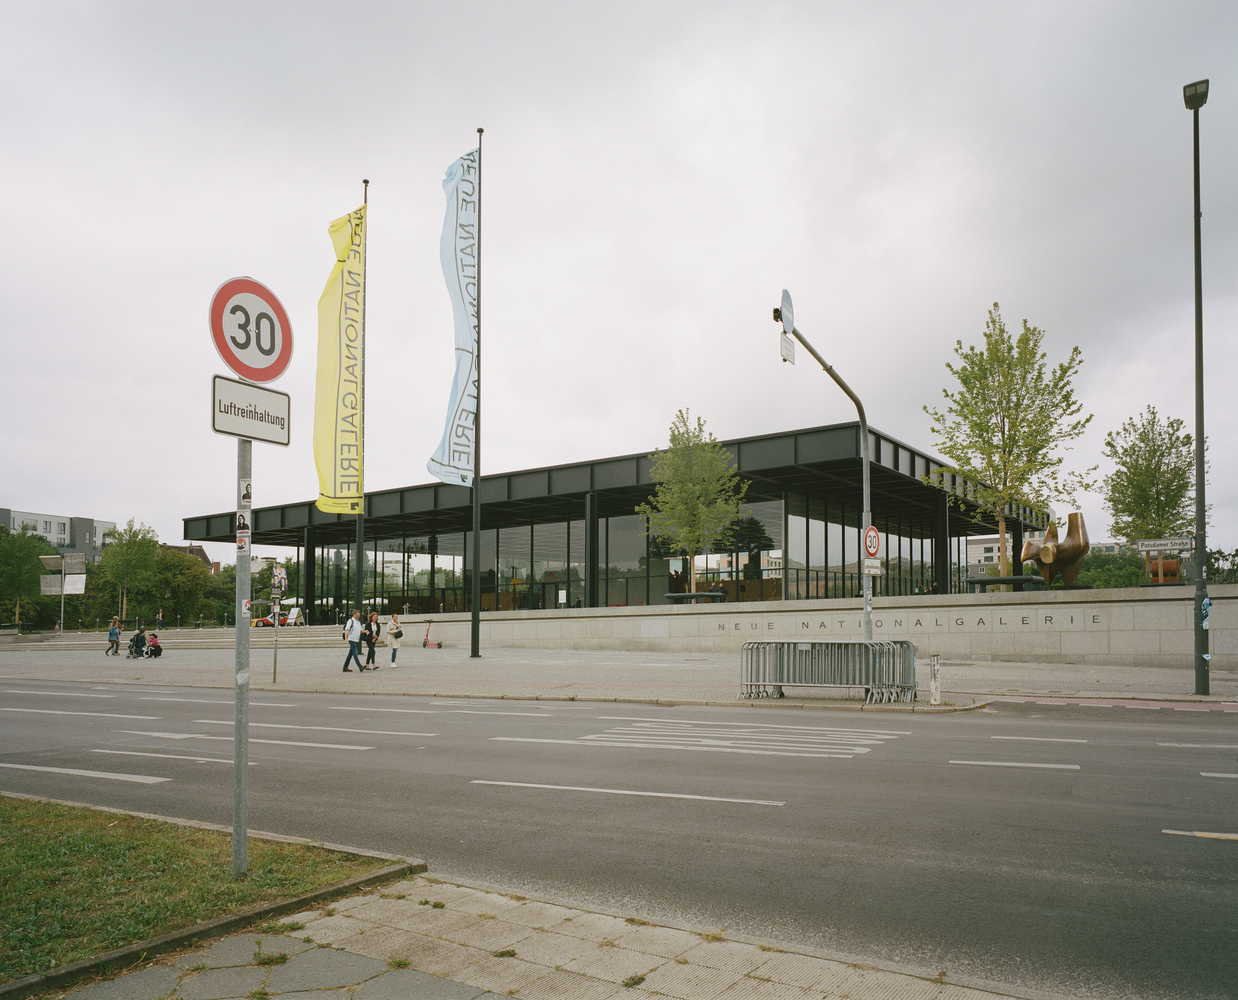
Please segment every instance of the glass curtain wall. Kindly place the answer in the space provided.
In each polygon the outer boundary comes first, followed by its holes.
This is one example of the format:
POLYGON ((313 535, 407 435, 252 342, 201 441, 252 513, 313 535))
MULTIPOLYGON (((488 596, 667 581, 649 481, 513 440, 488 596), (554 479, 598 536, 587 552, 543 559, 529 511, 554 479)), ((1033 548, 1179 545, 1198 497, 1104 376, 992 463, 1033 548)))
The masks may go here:
POLYGON ((605 526, 605 561, 599 572, 604 574, 603 586, 606 606, 638 606, 650 603, 648 574, 649 556, 645 518, 637 514, 607 518, 605 526))

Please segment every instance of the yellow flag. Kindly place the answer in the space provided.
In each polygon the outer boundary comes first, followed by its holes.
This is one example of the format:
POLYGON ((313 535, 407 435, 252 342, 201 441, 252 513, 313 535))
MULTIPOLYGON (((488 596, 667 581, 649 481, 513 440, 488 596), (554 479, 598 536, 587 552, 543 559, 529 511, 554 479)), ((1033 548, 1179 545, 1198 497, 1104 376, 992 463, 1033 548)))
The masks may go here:
POLYGON ((365 205, 331 223, 329 229, 337 260, 318 304, 319 334, 313 441, 314 456, 320 482, 320 494, 316 505, 323 512, 353 514, 360 512, 363 496, 363 415, 365 220, 365 205))

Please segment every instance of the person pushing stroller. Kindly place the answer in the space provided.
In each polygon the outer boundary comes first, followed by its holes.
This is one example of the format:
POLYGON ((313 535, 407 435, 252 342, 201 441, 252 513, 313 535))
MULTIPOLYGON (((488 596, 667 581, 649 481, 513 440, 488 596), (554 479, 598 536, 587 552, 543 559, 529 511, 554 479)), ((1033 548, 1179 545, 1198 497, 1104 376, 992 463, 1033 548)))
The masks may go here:
POLYGON ((128 651, 127 658, 142 658, 145 654, 145 650, 147 643, 144 628, 140 627, 131 639, 128 645, 128 651))

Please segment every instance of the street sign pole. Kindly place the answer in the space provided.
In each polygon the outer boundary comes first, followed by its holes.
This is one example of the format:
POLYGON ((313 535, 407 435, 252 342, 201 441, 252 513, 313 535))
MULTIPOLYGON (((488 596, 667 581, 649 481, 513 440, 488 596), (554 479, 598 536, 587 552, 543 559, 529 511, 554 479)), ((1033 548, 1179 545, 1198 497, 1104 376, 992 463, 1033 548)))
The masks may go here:
MULTIPOLYGON (((774 310, 774 320, 782 322, 785 335, 795 337, 851 400, 856 407, 860 423, 862 475, 862 517, 861 530, 863 539, 872 525, 870 495, 870 441, 865 411, 862 402, 831 365, 826 362, 794 325, 794 317, 791 299, 788 291, 784 288, 780 307, 774 310)), ((864 640, 871 641, 873 637, 872 614, 872 575, 862 573, 863 613, 864 640)), ((793 351, 789 358, 784 350, 782 357, 794 363, 793 351)))
MULTIPOLYGON (((250 658, 250 595, 251 557, 249 519, 238 523, 235 593, 236 628, 234 684, 234 753, 232 850, 234 879, 242 879, 247 873, 248 729, 250 658), (247 525, 242 535, 241 522, 247 525)), ((237 438, 237 480, 236 507, 239 518, 247 514, 252 518, 252 495, 246 496, 251 480, 252 440, 237 438)))

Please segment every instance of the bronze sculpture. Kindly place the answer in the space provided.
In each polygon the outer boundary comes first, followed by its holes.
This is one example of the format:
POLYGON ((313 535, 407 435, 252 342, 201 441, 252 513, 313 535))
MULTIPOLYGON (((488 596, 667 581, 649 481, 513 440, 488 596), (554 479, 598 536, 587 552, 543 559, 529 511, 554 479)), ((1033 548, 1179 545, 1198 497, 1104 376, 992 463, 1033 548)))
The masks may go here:
POLYGON ((1064 586, 1077 586, 1079 569, 1090 548, 1089 541, 1082 513, 1076 512, 1068 514, 1066 537, 1059 543, 1056 524, 1050 524, 1042 539, 1025 541, 1021 556, 1023 562, 1034 560, 1047 586, 1051 585, 1058 572, 1062 574, 1064 586))

